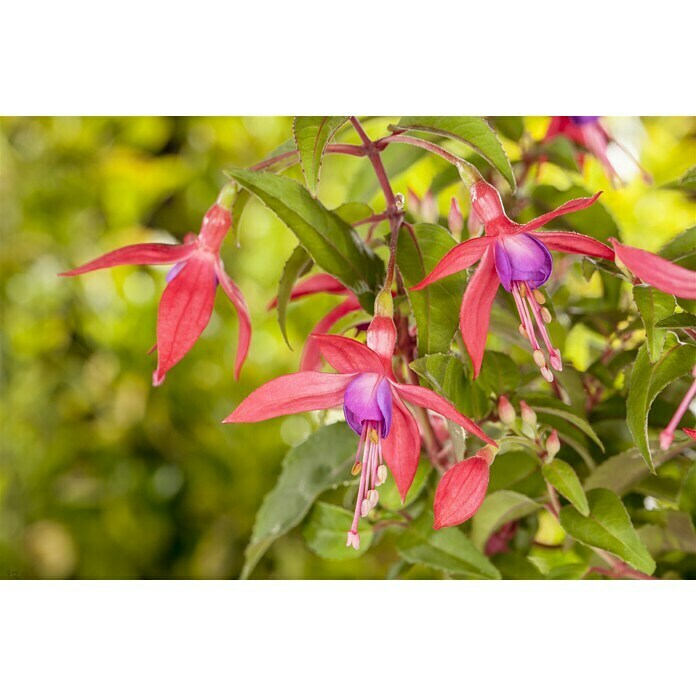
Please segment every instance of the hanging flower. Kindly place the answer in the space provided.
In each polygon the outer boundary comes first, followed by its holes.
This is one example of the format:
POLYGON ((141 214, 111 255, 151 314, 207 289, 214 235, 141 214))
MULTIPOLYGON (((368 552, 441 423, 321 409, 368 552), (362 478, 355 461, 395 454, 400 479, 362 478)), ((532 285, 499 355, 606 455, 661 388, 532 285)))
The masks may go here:
POLYGON ((397 383, 391 364, 396 338, 396 330, 391 316, 377 315, 368 329, 366 345, 348 337, 314 334, 314 340, 327 361, 339 374, 305 371, 279 377, 263 385, 247 397, 224 422, 229 423, 256 422, 283 415, 343 406, 346 421, 360 438, 353 471, 361 476, 353 522, 347 537, 347 545, 358 549, 360 541, 357 528, 359 516, 365 516, 377 503, 379 497, 376 488, 385 481, 388 467, 394 477, 400 496, 404 500, 416 473, 420 451, 420 433, 414 417, 405 405, 403 400, 439 413, 489 444, 496 444, 473 421, 459 413, 452 404, 440 396, 423 387, 397 383))
POLYGON ((428 276, 412 289, 419 290, 445 277, 463 270, 482 260, 464 294, 460 314, 460 327, 463 340, 472 361, 475 378, 479 374, 482 364, 492 305, 499 283, 513 295, 521 320, 520 332, 530 342, 534 360, 546 381, 554 381, 549 365, 558 372, 562 370, 561 352, 552 345, 546 326, 551 320, 551 313, 543 306, 545 298, 538 288, 546 282, 551 274, 553 263, 550 250, 613 259, 614 255, 611 249, 593 238, 573 232, 557 231, 542 232, 537 230, 554 218, 586 208, 594 203, 601 192, 591 197, 572 200, 552 211, 523 224, 515 223, 506 216, 498 190, 484 181, 479 181, 471 187, 472 209, 484 226, 485 235, 462 242, 447 253, 428 276), (546 350, 542 349, 537 332, 546 350))
MULTIPOLYGON (((614 143, 629 156, 641 173, 646 183, 651 183, 652 179, 635 158, 623 145, 609 134, 602 124, 599 116, 554 116, 551 120, 543 142, 547 142, 558 136, 563 136, 590 152, 602 165, 608 178, 615 183, 623 182, 610 160, 608 153, 610 143, 614 143)), ((578 165, 582 167, 584 159, 584 153, 580 152, 577 157, 578 165)))
POLYGON ((157 324, 157 342, 158 364, 153 376, 153 385, 158 386, 164 381, 167 372, 182 359, 193 346, 209 322, 213 309, 217 285, 220 284, 237 311, 239 322, 239 336, 234 376, 237 380, 248 351, 251 334, 249 311, 241 291, 225 272, 220 255, 221 245, 231 225, 231 215, 228 203, 229 191, 223 190, 217 203, 210 208, 204 217, 199 235, 187 235, 185 243, 177 245, 150 243, 127 246, 104 255, 73 270, 60 274, 64 276, 74 276, 100 269, 129 264, 143 265, 174 264, 167 277, 167 284, 159 305, 157 324))

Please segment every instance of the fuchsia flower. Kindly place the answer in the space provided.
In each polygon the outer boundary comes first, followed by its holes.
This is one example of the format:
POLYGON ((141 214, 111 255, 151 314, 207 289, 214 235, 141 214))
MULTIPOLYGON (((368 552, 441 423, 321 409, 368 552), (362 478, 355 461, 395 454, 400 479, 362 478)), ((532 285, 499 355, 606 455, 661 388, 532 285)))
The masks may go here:
POLYGON ((157 324, 157 340, 158 364, 153 376, 153 385, 158 386, 164 381, 167 371, 180 361, 193 346, 209 322, 213 309, 217 285, 220 284, 237 311, 239 322, 239 336, 234 378, 238 378, 249 348, 251 329, 249 313, 245 300, 239 288, 224 271, 220 255, 221 245, 231 225, 231 215, 229 210, 216 203, 206 213, 198 236, 188 234, 184 244, 176 245, 153 243, 131 245, 106 254, 73 270, 60 274, 64 276, 74 276, 100 269, 129 264, 147 265, 175 264, 167 277, 167 284, 159 305, 157 324))
POLYGON ((556 370, 562 370, 561 354, 552 344, 545 325, 551 321, 551 313, 543 306, 545 298, 537 289, 547 281, 551 273, 553 264, 550 250, 614 259, 612 249, 592 238, 575 232, 554 231, 542 232, 537 230, 554 218, 584 209, 593 204, 601 192, 590 198, 582 198, 569 201, 560 207, 525 224, 515 223, 506 216, 498 190, 484 181, 479 181, 471 187, 472 210, 484 226, 485 235, 462 242, 447 253, 428 276, 412 289, 417 290, 481 261, 464 294, 460 314, 460 326, 462 337, 473 364, 474 376, 478 376, 482 364, 492 305, 499 284, 512 293, 521 319, 520 332, 531 344, 534 359, 546 381, 554 381, 546 360, 556 370), (535 332, 538 332, 546 348, 547 356, 541 348, 535 332))
MULTIPOLYGON (((597 116, 556 116, 551 119, 544 141, 544 143, 560 135, 579 145, 594 155, 602 165, 609 179, 615 183, 621 182, 621 178, 617 173, 608 156, 608 148, 610 143, 614 143, 626 153, 640 170, 644 179, 648 184, 653 180, 643 169, 631 153, 608 133, 597 116)), ((584 159, 584 153, 578 153, 578 166, 582 166, 584 159)))
POLYGON ((347 423, 360 437, 354 468, 355 473, 360 472, 359 490, 353 522, 347 538, 347 545, 358 549, 360 541, 357 528, 359 518, 368 514, 378 501, 377 487, 386 480, 387 468, 391 471, 402 499, 406 496, 416 472, 420 451, 420 433, 415 419, 401 399, 439 413, 489 444, 496 444, 474 422, 459 413, 450 402, 426 388, 398 383, 393 373, 391 362, 396 340, 396 329, 390 316, 375 316, 368 330, 366 345, 348 337, 329 335, 313 335, 325 359, 339 373, 335 374, 307 371, 281 376, 263 385, 246 398, 224 422, 256 422, 279 416, 306 411, 333 408, 342 404, 347 423))
POLYGON ((686 299, 696 300, 696 272, 678 265, 650 252, 621 244, 616 239, 610 238, 616 257, 631 273, 642 281, 653 286, 659 290, 686 299))
MULTIPOLYGON (((326 293, 346 296, 345 300, 326 314, 313 329, 312 334, 327 334, 338 320, 350 313, 361 308, 359 301, 355 294, 332 276, 325 273, 319 273, 295 284, 290 296, 291 301, 297 300, 307 296, 319 293, 326 293)), ((305 344, 300 363, 300 370, 319 370, 321 366, 321 357, 319 347, 311 334, 305 344)), ((269 310, 277 306, 277 298, 274 298, 268 306, 269 310)))

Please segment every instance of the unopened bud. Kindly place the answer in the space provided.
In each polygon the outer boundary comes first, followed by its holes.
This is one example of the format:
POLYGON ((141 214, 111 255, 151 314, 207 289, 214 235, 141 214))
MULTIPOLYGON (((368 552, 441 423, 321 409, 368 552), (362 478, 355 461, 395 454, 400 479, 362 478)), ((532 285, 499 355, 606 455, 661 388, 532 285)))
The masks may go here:
POLYGON ((425 222, 432 223, 436 223, 439 218, 439 214, 437 202, 432 192, 428 190, 423 197, 421 205, 421 217, 425 222))
POLYGON ((459 237, 464 227, 464 220, 458 201, 455 197, 452 197, 448 217, 448 225, 451 233, 457 237, 459 237))
POLYGON ((546 299, 544 295, 540 290, 536 289, 533 291, 533 295, 539 305, 544 305, 546 301, 546 299))
POLYGON ((541 315, 542 318, 545 323, 551 323, 552 319, 552 316, 550 312, 547 307, 541 307, 540 311, 541 315))
POLYGON ((360 474, 360 473, 362 469, 362 462, 360 461, 356 461, 352 468, 351 473, 353 476, 360 474))
POLYGON ((502 395, 498 401, 498 413, 500 421, 505 425, 509 426, 513 424, 516 418, 516 413, 514 408, 506 396, 502 395))
POLYGON ((560 449, 561 445, 558 435, 557 431, 554 429, 548 437, 546 441, 546 451, 549 461, 553 460, 558 453, 560 449))
POLYGON ((527 424, 533 428, 535 428, 537 423, 537 417, 536 413, 532 410, 524 400, 520 400, 521 417, 523 422, 527 424))
POLYGON ((421 204, 421 200, 419 196, 409 187, 407 192, 406 201, 408 210, 416 217, 420 217, 421 204))
POLYGON ((375 301, 375 316, 387 317, 392 318, 394 313, 393 298, 392 299, 391 289, 383 288, 377 295, 375 301))
POLYGON ((378 486, 386 482, 388 475, 388 468, 384 465, 380 465, 377 469, 377 480, 378 486))
POLYGON ((402 211, 404 209, 405 201, 403 194, 399 193, 396 193, 394 197, 394 204, 396 208, 398 211, 402 211))
POLYGON ((546 358, 544 354, 540 349, 533 350, 533 359, 536 365, 540 368, 546 367, 546 358))

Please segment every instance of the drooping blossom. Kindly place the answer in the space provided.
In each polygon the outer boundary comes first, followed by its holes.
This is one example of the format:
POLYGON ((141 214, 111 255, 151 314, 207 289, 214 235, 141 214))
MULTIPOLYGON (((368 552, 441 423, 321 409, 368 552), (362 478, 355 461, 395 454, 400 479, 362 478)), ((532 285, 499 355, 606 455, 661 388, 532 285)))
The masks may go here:
POLYGON ((455 464, 446 471, 439 483, 434 498, 434 529, 458 525, 471 518, 480 507, 485 497, 490 477, 490 466, 494 456, 494 451, 489 447, 484 447, 477 454, 455 464))
POLYGON ((376 505, 379 497, 376 488, 386 480, 387 468, 391 471, 402 500, 409 490, 417 469, 421 441, 417 422, 403 400, 439 413, 489 444, 496 444, 473 421, 459 413, 450 402, 426 388, 398 383, 392 369, 392 357, 396 340, 396 330, 391 316, 378 316, 373 319, 367 333, 367 345, 349 337, 315 334, 314 338, 325 359, 338 373, 305 371, 279 377, 263 385, 247 397, 224 422, 229 423, 256 422, 283 415, 332 408, 342 405, 347 423, 360 437, 353 471, 360 474, 359 491, 353 520, 347 539, 347 546, 359 547, 358 521, 376 505))
MULTIPOLYGON (((622 151, 628 155, 641 172, 644 179, 647 183, 651 183, 652 179, 635 158, 622 144, 611 136, 602 124, 599 116, 554 116, 551 120, 543 142, 547 142, 558 136, 562 136, 579 145, 594 156, 602 165, 608 178, 615 184, 623 181, 616 171, 608 155, 609 144, 615 143, 622 151)), ((584 160, 584 152, 577 154, 578 165, 582 167, 584 160)))
POLYGON ((187 235, 184 244, 143 243, 127 246, 108 253, 60 276, 75 276, 100 269, 132 264, 143 265, 175 264, 167 276, 167 284, 159 305, 157 323, 157 343, 158 363, 153 375, 153 385, 158 386, 164 381, 167 372, 182 359, 193 346, 209 322, 213 309, 217 285, 220 284, 237 311, 239 323, 239 333, 234 378, 238 378, 249 348, 251 329, 249 313, 246 302, 239 288, 229 277, 224 270, 220 254, 221 245, 231 225, 231 214, 222 192, 220 198, 207 212, 203 219, 199 235, 187 235))
POLYGON ((484 226, 485 236, 469 239, 457 245, 445 255, 429 275, 412 289, 419 290, 445 277, 463 270, 481 261, 464 294, 460 312, 460 327, 463 340, 472 361, 475 378, 479 374, 482 364, 492 305, 499 283, 513 295, 521 321, 520 332, 530 342, 534 360, 546 381, 553 382, 553 374, 547 365, 558 371, 562 370, 561 352, 552 345, 546 326, 551 320, 551 313, 543 306, 545 298, 538 288, 546 282, 551 274, 553 263, 550 250, 613 259, 614 255, 611 249, 595 239, 578 233, 561 231, 538 231, 541 227, 557 217, 581 210, 593 204, 601 192, 591 197, 572 200, 552 211, 523 224, 512 222, 505 213, 499 192, 492 186, 481 179, 470 188, 472 208, 484 226), (545 353, 537 337, 537 332, 546 349, 545 353))
MULTIPOLYGON (((314 327, 312 334, 327 334, 339 320, 348 314, 361 308, 360 302, 353 292, 347 288, 339 281, 329 274, 319 273, 297 283, 290 294, 290 301, 295 301, 308 296, 320 293, 325 293, 337 295, 344 295, 346 299, 327 313, 314 327)), ((300 370, 319 370, 321 366, 321 356, 318 345, 311 334, 305 342, 300 363, 300 370)), ((277 305, 277 298, 273 298, 267 309, 274 309, 277 305)))
MULTIPOLYGON (((659 436, 660 448, 666 451, 672 443, 675 431, 691 403, 696 397, 696 365, 692 371, 692 376, 694 377, 694 381, 686 393, 666 428, 662 430, 659 436)), ((684 428, 685 433, 694 439, 693 431, 688 428, 684 428)))
POLYGON ((696 272, 688 269, 662 258, 656 254, 619 243, 616 239, 610 237, 615 253, 616 259, 620 262, 636 277, 662 291, 684 299, 696 300, 696 272))

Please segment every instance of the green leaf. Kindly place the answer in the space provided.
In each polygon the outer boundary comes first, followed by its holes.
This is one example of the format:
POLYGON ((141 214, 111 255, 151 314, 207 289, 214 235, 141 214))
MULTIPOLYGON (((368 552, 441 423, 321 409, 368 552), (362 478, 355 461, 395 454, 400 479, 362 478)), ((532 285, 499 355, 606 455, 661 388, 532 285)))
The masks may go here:
POLYGON ((303 172, 307 186, 313 196, 316 197, 323 157, 327 146, 341 127, 348 120, 348 116, 299 116, 294 118, 293 125, 293 135, 299 154, 303 172))
POLYGON ((679 329, 696 328, 696 315, 695 315, 685 311, 677 314, 676 313, 660 321, 656 325, 656 327, 662 329, 679 329))
POLYGON ((573 507, 563 507, 560 514, 561 525, 570 536, 584 544, 607 551, 617 556, 641 572, 651 574, 655 569, 655 563, 639 537, 620 498, 611 491, 604 489, 594 489, 587 494, 590 511, 588 516, 584 516, 573 507))
POLYGON ((627 411, 627 424, 635 440, 637 446, 650 470, 654 472, 654 464, 648 440, 648 415, 653 402, 662 390, 675 380, 691 371, 696 360, 696 346, 679 343, 671 333, 667 338, 663 354, 655 363, 651 365, 646 344, 641 346, 631 372, 628 396, 626 405, 627 411))
POLYGON ((589 515, 589 506, 585 492, 575 470, 568 463, 557 459, 549 463, 542 464, 542 473, 547 482, 552 486, 573 505, 574 505, 583 516, 589 515))
POLYGON ((538 397, 531 395, 525 398, 527 402, 537 413, 546 414, 558 417, 568 422, 580 430, 587 436, 596 443, 599 448, 604 452, 604 446, 596 433, 586 419, 576 413, 568 406, 557 400, 542 396, 538 397))
POLYGON ((696 462, 691 465, 682 482, 678 497, 678 503, 679 509, 696 517, 696 462))
POLYGON ((519 141, 522 137, 524 133, 524 119, 520 116, 497 116, 489 118, 494 129, 510 140, 519 141))
POLYGON ((446 229, 434 224, 418 223, 413 226, 413 236, 406 230, 402 231, 398 238, 396 262, 405 282, 407 295, 415 318, 418 331, 418 353, 423 355, 448 351, 458 325, 459 309, 466 284, 466 272, 460 272, 418 291, 413 292, 408 289, 417 284, 431 271, 447 252, 455 246, 455 241, 446 229))
POLYGON ((667 511, 660 514, 660 524, 651 524, 641 527, 638 531, 639 536, 648 549, 652 556, 657 557, 675 551, 683 553, 696 554, 696 532, 691 518, 686 512, 667 511))
POLYGON ((449 399, 461 413, 477 420, 482 418, 490 412, 492 405, 490 398, 478 383, 472 381, 466 367, 457 356, 433 353, 410 363, 411 369, 424 379, 442 395, 449 399))
POLYGON ((302 245, 318 265, 342 282, 355 293, 366 310, 372 311, 376 286, 382 281, 384 273, 383 263, 364 243, 354 230, 337 215, 328 210, 295 180, 265 172, 254 172, 242 169, 231 169, 226 173, 255 195, 279 217, 297 237, 302 245))
POLYGON ((410 563, 421 563, 451 574, 483 579, 500 579, 500 573, 484 554, 480 552, 462 532, 456 528, 432 529, 432 514, 428 513, 411 526, 400 538, 397 544, 397 551, 402 558, 410 563))
POLYGON ((666 330, 656 327, 657 323, 671 316, 674 312, 676 304, 673 296, 662 292, 648 285, 638 285, 633 287, 633 298, 642 320, 646 333, 646 339, 650 360, 653 364, 659 358, 665 341, 666 330))
POLYGON ((478 549, 483 550, 490 536, 504 524, 524 517, 538 510, 541 506, 526 496, 511 490, 499 490, 487 496, 478 511, 473 517, 471 538, 474 544, 478 549))
POLYGON ((310 549, 320 557, 332 560, 349 560, 363 555, 371 546, 374 534, 372 528, 362 517, 357 528, 360 536, 360 546, 358 550, 346 546, 347 534, 351 527, 354 514, 343 508, 322 502, 317 502, 314 507, 303 530, 303 535, 310 549))
POLYGON ((346 202, 331 211, 337 215, 348 224, 352 226, 359 221, 363 220, 373 215, 373 211, 368 204, 360 202, 346 202))
MULTIPOLYGON (((546 491, 544 481, 540 473, 541 461, 533 449, 514 449, 497 455, 490 469, 489 493, 499 490, 512 490, 530 497, 540 495, 546 491)), ((500 443, 504 447, 508 446, 509 438, 500 443)), ((533 443, 527 440, 525 442, 534 447, 533 443)))
POLYGON ((404 503, 401 502, 401 498, 395 483, 394 477, 389 475, 385 483, 378 488, 380 508, 390 511, 397 511, 406 508, 414 502, 424 488, 433 469, 429 461, 425 459, 421 459, 412 483, 406 496, 404 503))
POLYGON ((545 579, 543 575, 535 565, 526 557, 518 553, 500 553, 492 557, 492 560, 502 575, 503 579, 528 580, 540 580, 545 579))
POLYGON ((682 261, 696 255, 696 226, 692 226, 677 236, 660 250, 659 255, 666 259, 675 262, 682 261))
POLYGON ((390 126, 390 130, 411 130, 436 134, 459 141, 463 142, 471 147, 480 154, 504 176, 514 192, 516 184, 512 167, 503 147, 494 131, 484 119, 479 117, 455 116, 424 116, 420 117, 403 117, 396 126, 390 126))
POLYGON ((516 390, 520 385, 521 377, 520 371, 518 366, 511 357, 502 353, 488 350, 484 353, 484 357, 480 374, 477 380, 485 392, 492 393, 497 396, 504 394, 510 394, 516 390))
POLYGON ((294 250, 284 266, 279 284, 277 300, 277 310, 278 322, 284 339, 289 348, 291 348, 286 329, 286 315, 287 307, 293 287, 298 278, 306 273, 312 267, 312 261, 309 255, 300 244, 294 250))
POLYGON ((564 137, 557 137, 545 143, 540 143, 534 148, 533 155, 537 160, 540 157, 545 157, 552 163, 564 169, 574 172, 580 172, 577 160, 577 151, 573 143, 564 137))
POLYGON ((303 443, 289 451, 283 460, 281 473, 274 487, 265 498, 257 513, 250 542, 245 552, 246 561, 242 573, 242 578, 248 578, 257 563, 274 541, 288 532, 301 522, 319 495, 328 490, 351 481, 351 468, 357 445, 355 434, 342 422, 323 427, 315 432, 303 443))
POLYGON ((662 188, 666 188, 692 194, 696 193, 696 166, 689 169, 683 176, 676 180, 662 186, 662 188))
MULTIPOLYGON (((621 496, 629 492, 649 474, 642 455, 635 446, 608 459, 595 469, 585 480, 584 484, 585 490, 600 488, 606 488, 621 496)), ((690 442, 682 442, 673 445, 666 451, 658 451, 654 457, 654 463, 656 467, 672 459, 690 446, 690 442)))

